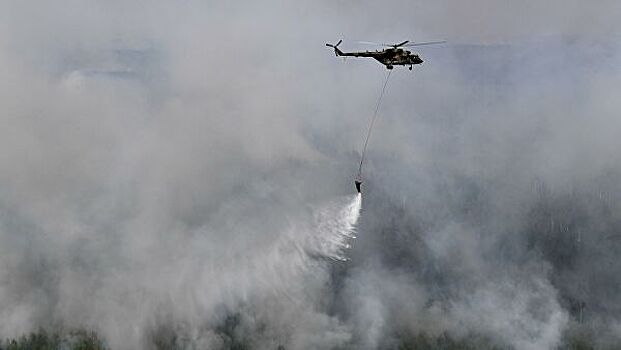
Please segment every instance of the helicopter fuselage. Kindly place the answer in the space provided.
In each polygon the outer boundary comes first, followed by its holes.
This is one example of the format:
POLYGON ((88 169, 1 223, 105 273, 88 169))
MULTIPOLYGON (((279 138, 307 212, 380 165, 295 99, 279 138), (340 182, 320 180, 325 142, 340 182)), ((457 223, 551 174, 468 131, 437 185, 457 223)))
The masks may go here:
POLYGON ((385 65, 387 69, 392 69, 396 65, 401 65, 405 66, 409 65, 411 70, 413 65, 421 64, 423 61, 419 56, 401 48, 392 48, 376 51, 348 52, 343 52, 337 48, 334 49, 337 56, 350 57, 367 57, 372 58, 385 65))

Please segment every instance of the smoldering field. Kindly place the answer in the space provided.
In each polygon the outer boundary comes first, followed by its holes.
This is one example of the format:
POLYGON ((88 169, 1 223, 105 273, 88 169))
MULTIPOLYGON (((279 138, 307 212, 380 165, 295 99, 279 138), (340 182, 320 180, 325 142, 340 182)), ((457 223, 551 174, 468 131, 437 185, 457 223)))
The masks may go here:
POLYGON ((35 330, 93 330, 113 349, 153 348, 156 344, 186 348, 222 348, 240 346, 261 349, 383 349, 412 346, 421 336, 523 349, 556 349, 578 338, 601 348, 619 346, 621 217, 619 86, 621 81, 619 41, 619 5, 615 2, 493 2, 480 0, 467 7, 451 2, 340 2, 236 4, 203 3, 63 1, 59 2, 3 1, 0 22, 0 337, 16 337, 35 330), (354 240, 350 239, 353 184, 361 142, 386 70, 373 61, 337 60, 323 43, 343 38, 347 50, 358 40, 394 41, 448 39, 446 47, 418 50, 425 63, 411 71, 395 69, 367 153, 365 192, 354 240))

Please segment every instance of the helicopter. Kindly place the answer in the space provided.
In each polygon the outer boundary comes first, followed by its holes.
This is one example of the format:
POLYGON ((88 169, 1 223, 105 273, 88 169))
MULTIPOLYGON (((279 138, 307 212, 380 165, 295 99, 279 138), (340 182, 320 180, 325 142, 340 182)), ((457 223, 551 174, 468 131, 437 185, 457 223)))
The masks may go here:
POLYGON ((351 52, 343 52, 337 47, 343 42, 340 40, 335 44, 326 43, 326 46, 333 48, 335 52, 336 56, 349 57, 347 56, 358 57, 368 57, 373 58, 386 66, 387 69, 391 70, 396 65, 409 66, 409 70, 412 70, 413 65, 422 64, 423 60, 416 54, 414 54, 407 50, 405 50, 401 47, 407 47, 429 45, 445 43, 447 41, 439 41, 416 43, 411 43, 407 40, 397 44, 381 44, 370 42, 362 42, 360 43, 379 45, 389 47, 385 49, 373 51, 351 52))

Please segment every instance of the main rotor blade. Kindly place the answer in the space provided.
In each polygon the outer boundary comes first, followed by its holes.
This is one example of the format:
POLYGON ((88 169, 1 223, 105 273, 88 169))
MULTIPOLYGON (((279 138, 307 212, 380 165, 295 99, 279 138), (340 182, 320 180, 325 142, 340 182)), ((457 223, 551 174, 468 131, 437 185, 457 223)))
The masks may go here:
POLYGON ((411 43, 407 40, 403 42, 398 44, 390 44, 382 43, 367 41, 358 41, 357 43, 369 45, 375 45, 389 47, 405 47, 422 46, 427 45, 442 44, 447 42, 445 40, 441 41, 424 42, 418 43, 411 43))
MULTIPOLYGON (((398 47, 403 45, 403 43, 399 44, 390 44, 374 42, 366 41, 358 41, 358 43, 363 44, 369 45, 373 45, 389 47, 398 47)), ((405 43, 409 42, 407 41, 403 42, 405 43)))
POLYGON ((434 41, 432 42, 412 43, 405 45, 402 46, 406 47, 421 46, 427 45, 442 44, 447 42, 445 41, 434 41))
POLYGON ((385 44, 375 42, 367 41, 358 41, 357 43, 368 45, 377 45, 382 46, 385 44))

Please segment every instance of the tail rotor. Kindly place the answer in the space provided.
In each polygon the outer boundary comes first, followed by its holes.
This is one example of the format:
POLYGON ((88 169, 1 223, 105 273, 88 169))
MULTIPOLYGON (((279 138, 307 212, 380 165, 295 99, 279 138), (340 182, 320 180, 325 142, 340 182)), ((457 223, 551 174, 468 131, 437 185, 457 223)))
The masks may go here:
POLYGON ((342 42, 342 40, 339 40, 336 44, 332 44, 326 43, 326 46, 329 47, 334 48, 335 54, 337 56, 341 55, 342 53, 338 48, 338 47, 342 42))

